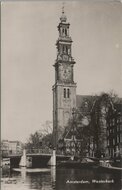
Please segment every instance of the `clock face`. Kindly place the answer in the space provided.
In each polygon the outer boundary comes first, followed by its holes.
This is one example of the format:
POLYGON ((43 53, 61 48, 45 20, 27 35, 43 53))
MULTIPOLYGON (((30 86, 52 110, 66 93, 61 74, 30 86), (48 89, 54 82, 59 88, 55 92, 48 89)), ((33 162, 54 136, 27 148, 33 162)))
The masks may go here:
POLYGON ((64 68, 63 71, 63 79, 70 79, 71 73, 70 69, 68 68, 64 68))
POLYGON ((62 63, 59 68, 59 74, 58 72, 59 80, 60 80, 64 82, 71 82, 72 80, 72 66, 68 64, 62 63))
POLYGON ((63 55, 63 59, 64 61, 68 61, 68 55, 63 55))

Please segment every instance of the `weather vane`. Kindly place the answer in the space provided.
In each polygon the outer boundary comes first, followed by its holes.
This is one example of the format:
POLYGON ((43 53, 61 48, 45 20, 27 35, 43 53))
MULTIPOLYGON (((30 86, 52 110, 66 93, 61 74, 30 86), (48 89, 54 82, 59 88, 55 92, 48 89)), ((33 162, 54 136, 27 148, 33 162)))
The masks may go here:
POLYGON ((64 14, 64 10, 65 2, 63 2, 62 10, 62 14, 64 14))

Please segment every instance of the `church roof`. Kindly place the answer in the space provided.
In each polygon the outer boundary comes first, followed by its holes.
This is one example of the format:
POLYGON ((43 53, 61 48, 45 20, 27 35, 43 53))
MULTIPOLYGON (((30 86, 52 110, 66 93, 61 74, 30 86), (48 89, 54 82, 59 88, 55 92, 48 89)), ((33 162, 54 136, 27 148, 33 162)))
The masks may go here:
POLYGON ((90 99, 95 100, 96 96, 88 95, 76 95, 76 107, 79 107, 77 108, 81 107, 81 106, 85 101, 88 102, 86 101, 90 101, 92 100, 90 99))
MULTIPOLYGON (((81 107, 82 104, 86 101, 86 102, 89 101, 89 102, 92 101, 93 102, 97 100, 98 97, 99 99, 99 96, 95 95, 97 96, 87 95, 76 95, 76 107, 79 107, 77 108, 81 107)), ((115 100, 117 101, 113 104, 116 105, 114 104, 122 105, 122 98, 119 97, 115 100)))

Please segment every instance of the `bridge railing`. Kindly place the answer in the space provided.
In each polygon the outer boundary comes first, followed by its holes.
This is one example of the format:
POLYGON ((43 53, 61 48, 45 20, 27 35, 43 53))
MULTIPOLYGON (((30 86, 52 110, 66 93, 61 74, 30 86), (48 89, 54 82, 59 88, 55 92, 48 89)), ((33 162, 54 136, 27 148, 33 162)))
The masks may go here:
POLYGON ((26 149, 26 154, 52 154, 52 149, 45 149, 47 148, 43 149, 38 149, 32 148, 34 149, 26 149))
MULTIPOLYGON (((26 154, 51 154, 49 155, 53 154, 53 150, 48 148, 39 149, 33 148, 29 149, 26 149, 26 154)), ((1 154, 2 154, 2 157, 17 156, 22 156, 23 154, 23 150, 19 151, 14 150, 14 151, 7 150, 3 150, 1 154)), ((62 151, 58 150, 56 150, 56 155, 61 155, 70 156, 73 154, 70 153, 68 154, 62 151)))

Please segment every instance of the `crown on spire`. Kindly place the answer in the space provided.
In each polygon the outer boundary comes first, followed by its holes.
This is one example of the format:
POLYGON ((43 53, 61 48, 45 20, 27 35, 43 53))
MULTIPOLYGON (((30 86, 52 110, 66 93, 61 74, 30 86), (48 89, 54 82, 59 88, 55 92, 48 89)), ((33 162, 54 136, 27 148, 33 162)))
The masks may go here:
POLYGON ((62 12, 62 16, 60 18, 61 22, 66 22, 67 19, 64 12, 64 3, 63 1, 62 12))

